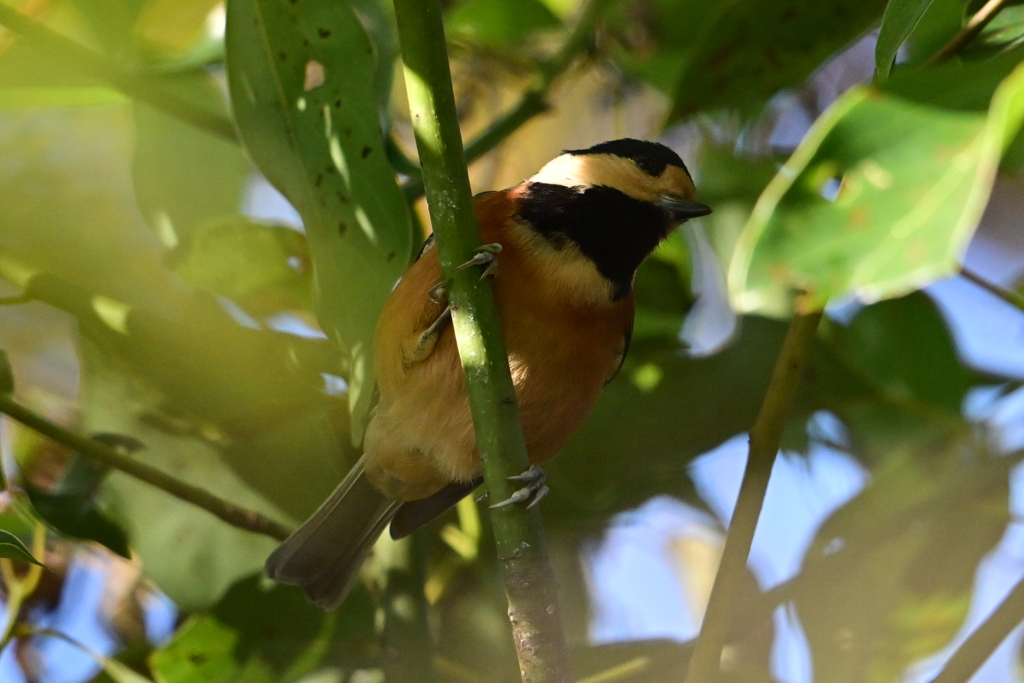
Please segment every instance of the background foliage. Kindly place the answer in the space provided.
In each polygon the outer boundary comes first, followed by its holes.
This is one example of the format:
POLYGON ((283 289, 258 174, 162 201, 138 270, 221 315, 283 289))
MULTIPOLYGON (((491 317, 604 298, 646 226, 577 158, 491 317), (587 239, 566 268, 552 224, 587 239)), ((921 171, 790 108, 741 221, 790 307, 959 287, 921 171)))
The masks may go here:
MULTIPOLYGON (((1020 378, 966 365, 947 320, 921 287, 956 274, 994 189, 1005 197, 1001 223, 1019 226, 1024 162, 1024 6, 1013 2, 949 60, 935 57, 983 3, 958 0, 722 0, 457 0, 446 4, 446 26, 463 131, 474 156, 499 144, 470 167, 478 191, 514 185, 560 151, 618 137, 663 138, 682 152, 713 215, 702 221, 707 237, 674 235, 637 275, 638 315, 631 357, 581 433, 549 468, 551 492, 543 508, 559 573, 577 677, 591 681, 682 681, 689 647, 668 640, 588 646, 593 600, 582 566, 617 515, 665 493, 709 511, 690 474, 693 460, 749 428, 761 402, 797 290, 805 307, 831 304, 783 444, 796 459, 827 445, 860 464, 870 483, 820 525, 796 576, 775 587, 749 582, 733 638, 730 679, 760 682, 783 674, 770 663, 774 608, 785 603, 806 634, 815 681, 891 681, 948 645, 967 619, 978 564, 1011 526, 1010 477, 1019 456, 991 419, 1016 392, 1020 378), (696 313, 718 290, 742 316, 728 345, 708 342, 731 326, 696 313), (699 245, 721 263, 721 278, 690 256, 699 245)), ((315 508, 354 461, 373 382, 366 363, 376 312, 423 239, 419 193, 390 3, 243 0, 29 0, 0 5, 0 292, 0 342, 6 349, 0 391, 53 421, 280 523, 295 524, 315 508)), ((518 676, 488 526, 471 500, 427 529, 407 557, 414 581, 425 581, 432 666, 409 678, 397 663, 410 646, 379 606, 393 553, 381 552, 361 586, 337 613, 321 614, 290 588, 265 586, 258 573, 275 540, 221 522, 197 507, 5 420, 0 554, 7 606, 0 670, 32 680, 318 682, 388 680, 512 681, 518 676), (72 632, 75 606, 95 605, 93 639, 72 632), (83 571, 103 584, 87 599, 83 571)), ((679 585, 692 585, 715 567, 714 560, 681 564, 679 585)))

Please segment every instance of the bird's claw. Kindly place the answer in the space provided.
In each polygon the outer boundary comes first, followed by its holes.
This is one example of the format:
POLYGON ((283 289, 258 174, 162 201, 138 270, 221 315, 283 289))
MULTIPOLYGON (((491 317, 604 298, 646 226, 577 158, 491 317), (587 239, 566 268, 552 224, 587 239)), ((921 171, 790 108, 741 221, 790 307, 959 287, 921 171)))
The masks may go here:
POLYGON ((502 250, 502 246, 499 242, 482 245, 482 246, 474 250, 474 256, 468 261, 455 268, 452 272, 458 272, 474 266, 481 265, 485 266, 484 270, 480 277, 480 281, 495 274, 498 262, 496 257, 502 250))
POLYGON ((526 509, 532 508, 549 493, 549 488, 545 484, 547 475, 545 471, 536 465, 531 465, 527 471, 519 475, 508 477, 508 481, 526 483, 523 487, 515 491, 508 499, 490 506, 490 509, 498 509, 528 501, 526 509))
MULTIPOLYGON (((485 266, 480 278, 482 280, 495 275, 498 263, 496 255, 502 251, 502 245, 497 242, 483 245, 475 250, 473 258, 455 268, 452 272, 458 272, 474 266, 481 265, 485 266)), ((428 296, 434 303, 439 304, 443 303, 447 295, 447 289, 450 279, 444 279, 428 291, 428 296)))

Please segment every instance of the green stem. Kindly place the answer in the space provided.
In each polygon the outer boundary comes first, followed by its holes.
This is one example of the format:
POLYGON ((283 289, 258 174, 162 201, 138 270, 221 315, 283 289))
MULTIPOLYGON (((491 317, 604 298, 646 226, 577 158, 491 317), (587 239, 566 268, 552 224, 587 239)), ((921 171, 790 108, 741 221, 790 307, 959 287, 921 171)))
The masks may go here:
POLYGON ((101 54, 85 47, 20 13, 4 3, 0 3, 0 22, 13 32, 33 41, 47 50, 50 55, 59 57, 65 66, 75 71, 107 82, 126 95, 230 142, 239 143, 234 126, 230 120, 189 103, 152 84, 152 76, 128 72, 101 54))
MULTIPOLYGON (((465 146, 465 164, 471 163, 493 149, 532 118, 546 111, 549 107, 547 96, 554 83, 568 68, 585 48, 590 40, 594 27, 610 0, 590 0, 585 6, 569 35, 555 55, 541 65, 538 76, 516 105, 498 118, 465 146)), ((413 177, 402 187, 410 203, 423 195, 423 177, 413 177)))
POLYGON ((1024 619, 1024 580, 1020 580, 998 607, 960 646, 948 661, 940 673, 930 683, 967 683, 982 665, 986 662, 996 649, 1024 619))
POLYGON ((183 482, 157 469, 128 457, 97 441, 80 435, 63 428, 22 406, 6 395, 0 394, 0 411, 28 427, 98 462, 125 473, 205 510, 233 526, 280 540, 286 539, 290 534, 291 530, 255 511, 241 507, 223 500, 203 489, 183 482))
MULTIPOLYGON (((526 470, 529 463, 499 321, 490 285, 468 270, 453 274, 454 267, 468 260, 480 242, 456 111, 439 0, 394 0, 411 113, 438 253, 445 275, 452 278, 449 291, 455 333, 467 383, 470 405, 486 482, 492 501, 510 497, 514 487, 507 479, 526 470)), ((571 679, 555 583, 548 556, 539 510, 510 506, 491 513, 523 682, 568 683, 571 679)))
POLYGON ((712 683, 717 677, 723 647, 729 634, 735 596, 743 580, 752 540, 763 503, 770 476, 781 442, 782 433, 821 317, 821 312, 794 315, 781 349, 760 411, 750 432, 749 455, 737 502, 732 516, 720 566, 714 582, 702 626, 690 661, 686 683, 712 683))
POLYGON ((1009 0, 989 0, 938 52, 927 60, 926 64, 933 65, 946 61, 954 56, 975 38, 984 28, 1003 8, 1009 4, 1009 0))
POLYGON ((997 297, 1019 310, 1024 311, 1024 296, 1021 295, 1014 291, 1003 288, 992 283, 965 267, 961 267, 960 273, 964 278, 997 297))

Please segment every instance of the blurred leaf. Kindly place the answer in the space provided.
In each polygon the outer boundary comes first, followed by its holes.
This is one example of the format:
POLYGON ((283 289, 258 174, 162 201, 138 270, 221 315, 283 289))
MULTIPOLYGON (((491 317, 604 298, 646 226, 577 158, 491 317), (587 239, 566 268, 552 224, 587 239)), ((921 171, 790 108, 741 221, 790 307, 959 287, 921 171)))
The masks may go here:
POLYGON ((119 526, 108 519, 92 505, 92 499, 83 500, 76 496, 45 493, 26 483, 25 488, 32 506, 43 520, 63 535, 77 539, 95 541, 124 558, 130 558, 127 536, 119 526))
POLYGON ((919 65, 934 55, 962 28, 966 4, 964 0, 934 0, 925 11, 905 43, 907 60, 897 68, 897 71, 919 65))
POLYGON ((1009 520, 1008 483, 1012 461, 980 452, 969 442, 949 442, 941 448, 919 453, 906 450, 891 454, 873 474, 871 485, 823 524, 805 558, 803 573, 794 580, 795 602, 812 650, 814 680, 828 683, 897 681, 908 665, 938 651, 954 637, 967 614, 977 563, 999 541, 1009 520))
POLYGON ((666 639, 651 639, 590 646, 575 646, 570 652, 574 673, 582 683, 589 681, 615 683, 646 683, 652 681, 660 683, 684 683, 693 647, 691 642, 681 643, 666 639))
POLYGON ((369 360, 374 327, 383 304, 403 270, 412 237, 408 210, 384 150, 373 87, 375 68, 372 45, 349 5, 293 4, 285 0, 230 0, 228 7, 227 45, 229 85, 238 126, 253 160, 302 215, 315 268, 317 313, 321 327, 351 358, 349 401, 353 411, 353 437, 358 443, 374 384, 369 360))
POLYGON ((959 417, 965 395, 974 385, 992 382, 992 378, 985 377, 964 367, 960 359, 952 336, 936 305, 924 293, 915 293, 905 297, 876 304, 865 308, 858 313, 848 327, 836 326, 832 328, 831 344, 848 367, 855 372, 882 396, 894 401, 915 401, 945 410, 950 416, 959 417))
MULTIPOLYGON (((239 212, 245 183, 251 174, 251 167, 239 146, 141 103, 133 104, 136 140, 132 169, 135 192, 140 210, 165 247, 172 248, 181 243, 188 243, 192 233, 203 221, 239 212)), ((222 92, 205 71, 160 79, 164 88, 177 97, 213 114, 224 115, 228 113, 222 92)))
POLYGON ((0 529, 0 558, 14 559, 28 562, 40 566, 45 566, 34 558, 29 550, 21 540, 11 532, 0 529))
POLYGON ((655 494, 669 494, 691 501, 696 499, 687 471, 691 459, 750 427, 759 407, 785 331, 783 323, 759 318, 746 318, 736 341, 720 353, 707 358, 691 359, 677 351, 664 353, 662 343, 650 350, 642 343, 635 344, 622 374, 605 389, 587 423, 559 457, 547 465, 552 493, 544 502, 552 525, 574 525, 585 519, 592 522, 641 503, 655 494), (660 369, 663 375, 655 387, 643 389, 628 381, 635 367, 649 363, 660 369))
POLYGON ((7 354, 4 350, 0 349, 0 393, 7 395, 13 394, 15 387, 13 370, 10 364, 9 358, 7 354))
POLYGON ((1024 42, 1024 6, 1007 6, 999 12, 978 36, 961 51, 959 56, 963 59, 980 59, 992 57, 1018 46, 1024 42))
POLYGON ((337 613, 327 613, 311 604, 295 588, 279 585, 260 587, 265 581, 260 574, 241 579, 230 588, 219 603, 206 615, 193 617, 182 625, 171 642, 150 656, 150 665, 160 683, 293 680, 326 663, 350 665, 374 647, 373 603, 366 591, 357 589, 337 613))
MULTIPOLYGON (((192 616, 180 627, 171 642, 150 656, 150 666, 161 683, 231 683, 242 676, 242 663, 236 660, 234 652, 239 643, 239 634, 214 618, 206 616, 192 616)), ((253 668, 247 670, 245 680, 254 683, 270 683, 273 679, 270 671, 260 669, 257 662, 253 668)))
POLYGON ((651 22, 658 41, 658 50, 669 50, 666 67, 678 70, 678 76, 671 77, 673 104, 669 123, 700 111, 735 108, 748 113, 758 109, 778 90, 801 83, 828 57, 849 43, 876 22, 884 6, 884 0, 842 0, 824 3, 811 0, 736 0, 732 2, 708 3, 697 0, 658 0, 655 4, 656 19, 651 22))
MULTIPOLYGON (((739 310, 789 315, 793 291, 807 291, 803 306, 820 309, 831 298, 854 294, 868 301, 897 296, 955 272, 962 253, 984 209, 1002 151, 1016 133, 1024 113, 1024 67, 1018 67, 996 89, 987 117, 967 110, 929 107, 892 95, 863 88, 852 89, 818 120, 787 164, 765 190, 738 243, 729 272, 730 295, 739 310), (839 178, 842 182, 834 202, 823 196, 839 178)), ((956 81, 946 87, 956 92, 956 81)))
MULTIPOLYGON (((150 578, 184 610, 201 610, 216 602, 233 582, 261 568, 264 560, 276 544, 274 540, 233 527, 198 508, 115 470, 102 481, 98 501, 105 513, 127 530, 133 551, 140 557, 150 578)), ((143 379, 123 370, 122 365, 83 339, 83 426, 89 432, 109 432, 131 435, 147 445, 134 458, 231 502, 282 521, 288 517, 265 497, 251 488, 221 460, 217 445, 202 433, 175 433, 146 417, 161 414, 160 395, 143 379)))
POLYGON ((144 5, 132 29, 135 39, 148 48, 159 53, 174 55, 181 55, 185 53, 204 37, 208 30, 210 14, 222 0, 149 0, 144 5))
POLYGON ((134 45, 133 29, 148 0, 69 0, 70 4, 86 19, 95 39, 98 40, 103 50, 109 54, 121 58, 132 54, 134 45))
POLYGON ((283 226, 263 225, 241 216, 231 216, 205 221, 195 230, 188 243, 168 255, 169 263, 182 280, 193 289, 201 289, 233 300, 257 319, 287 309, 309 309, 310 303, 312 272, 306 239, 301 233, 283 226))
POLYGON ((462 0, 449 10, 446 17, 446 32, 449 36, 465 38, 488 46, 505 47, 521 44, 533 32, 560 26, 561 22, 549 8, 538 0, 462 0))
POLYGON ((901 46, 917 25, 922 16, 931 4, 932 0, 889 0, 883 15, 875 52, 877 79, 882 80, 887 79, 898 51, 901 46))
POLYGON ((83 86, 81 87, 0 87, 0 109, 18 109, 44 107, 84 107, 116 105, 126 102, 125 96, 112 89, 100 86, 83 86))

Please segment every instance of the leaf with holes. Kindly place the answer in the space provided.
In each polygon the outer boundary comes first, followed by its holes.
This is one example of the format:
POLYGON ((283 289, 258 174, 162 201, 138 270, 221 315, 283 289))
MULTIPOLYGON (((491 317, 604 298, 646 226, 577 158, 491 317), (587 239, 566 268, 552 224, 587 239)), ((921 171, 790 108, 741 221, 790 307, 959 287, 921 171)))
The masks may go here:
POLYGON ((351 356, 350 401, 354 416, 353 439, 359 440, 361 420, 368 408, 373 381, 369 358, 375 322, 390 290, 403 271, 411 248, 412 230, 407 207, 384 151, 374 87, 376 68, 373 45, 349 4, 315 2, 311 0, 232 0, 228 3, 226 44, 229 83, 236 120, 243 139, 254 161, 269 179, 292 203, 303 217, 315 271, 315 309, 322 329, 351 356))
POLYGON ((1011 54, 1002 59, 925 75, 924 80, 944 79, 943 87, 922 87, 915 81, 896 83, 894 89, 881 91, 862 87, 851 90, 822 115, 761 196, 740 237, 729 268, 730 297, 740 311, 782 316, 790 314, 793 291, 807 292, 801 304, 816 310, 833 298, 853 294, 868 302, 898 296, 955 273, 963 252, 987 202, 1001 156, 1024 118, 1024 67, 1016 66, 1021 55, 1011 54), (975 107, 981 87, 1008 68, 1014 69, 995 89, 986 112, 975 107))

